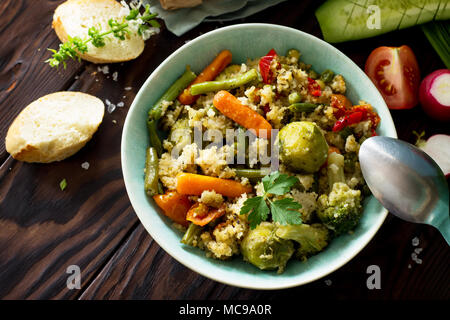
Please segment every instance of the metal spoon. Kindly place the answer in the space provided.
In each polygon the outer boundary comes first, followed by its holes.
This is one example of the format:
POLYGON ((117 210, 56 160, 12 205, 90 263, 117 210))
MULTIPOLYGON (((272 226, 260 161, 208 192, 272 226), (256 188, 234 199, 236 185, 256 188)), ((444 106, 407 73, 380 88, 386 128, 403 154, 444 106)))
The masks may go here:
POLYGON ((432 225, 439 230, 450 246, 449 190, 443 172, 431 157, 417 147, 400 140, 388 137, 375 136, 366 140, 362 143, 359 153, 359 157, 361 168, 365 181, 375 197, 385 208, 398 217, 407 221, 432 225))

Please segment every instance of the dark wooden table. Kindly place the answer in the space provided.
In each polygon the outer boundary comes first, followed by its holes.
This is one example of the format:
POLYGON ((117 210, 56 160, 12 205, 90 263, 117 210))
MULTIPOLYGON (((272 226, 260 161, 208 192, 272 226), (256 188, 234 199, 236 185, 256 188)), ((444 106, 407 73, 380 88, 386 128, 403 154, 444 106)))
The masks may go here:
MULTIPOLYGON (((450 299, 449 248, 439 233, 430 226, 410 224, 390 215, 373 240, 350 262, 325 278, 297 288, 275 291, 246 290, 221 284, 203 277, 181 265, 162 250, 147 233, 134 213, 125 190, 120 163, 120 147, 122 128, 129 107, 143 82, 164 59, 188 40, 224 25, 246 22, 261 22, 285 25, 322 37, 313 13, 319 4, 315 1, 287 1, 245 19, 228 23, 205 23, 178 38, 163 27, 161 33, 148 41, 144 53, 136 60, 121 64, 110 65, 110 75, 97 72, 97 66, 89 63, 69 63, 68 68, 56 70, 43 63, 51 54, 45 48, 57 48, 59 41, 50 25, 54 9, 62 0, 1 0, 0 6, 0 147, 0 298, 7 299, 277 299, 290 297, 344 299, 450 299), (63 90, 75 90, 85 92, 115 103, 123 101, 125 106, 105 115, 103 123, 93 139, 77 154, 62 162, 49 164, 28 164, 15 161, 6 153, 3 141, 8 127, 16 115, 32 101, 46 94, 63 90), (381 290, 369 290, 366 285, 369 265, 379 265, 381 272, 381 290), (66 285, 69 265, 78 265, 81 270, 81 288, 69 290, 66 285), (423 261, 419 265, 411 257, 417 247, 423 249, 417 256, 423 261), (58 184, 65 177, 68 187, 62 192, 58 184), (111 79, 111 73, 118 71, 118 82, 111 79), (87 160, 90 169, 84 170, 80 165, 87 160), (418 246, 413 246, 412 241, 416 236, 419 240, 418 246)), ((362 68, 370 51, 381 45, 396 46, 408 44, 416 54, 423 76, 444 66, 420 30, 416 27, 369 39, 335 45, 362 68)), ((400 139, 415 142, 413 131, 426 130, 427 136, 448 131, 448 125, 433 121, 424 115, 420 106, 413 109, 392 112, 400 139)))

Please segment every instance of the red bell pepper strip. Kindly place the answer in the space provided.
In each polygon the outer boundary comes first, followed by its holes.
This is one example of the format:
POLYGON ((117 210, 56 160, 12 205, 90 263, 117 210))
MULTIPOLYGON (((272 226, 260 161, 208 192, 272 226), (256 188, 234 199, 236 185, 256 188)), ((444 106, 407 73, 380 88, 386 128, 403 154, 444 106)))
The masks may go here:
POLYGON ((267 55, 260 58, 259 65, 260 72, 264 83, 268 84, 272 83, 273 79, 273 73, 270 67, 272 61, 277 54, 275 50, 271 49, 267 55))
POLYGON ((309 82, 308 86, 308 90, 310 94, 317 97, 321 96, 321 88, 319 84, 313 79, 308 77, 308 82, 309 82))
POLYGON ((348 126, 354 124, 358 123, 362 121, 364 117, 364 113, 361 111, 358 111, 351 113, 343 117, 337 121, 335 123, 332 130, 335 132, 342 130, 343 128, 348 126))

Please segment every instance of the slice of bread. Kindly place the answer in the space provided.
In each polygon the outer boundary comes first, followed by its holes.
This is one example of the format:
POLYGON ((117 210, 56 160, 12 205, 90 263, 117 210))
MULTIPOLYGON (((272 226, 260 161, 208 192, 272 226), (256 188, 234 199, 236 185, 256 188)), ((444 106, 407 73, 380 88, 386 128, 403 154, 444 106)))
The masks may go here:
POLYGON ((5 142, 7 151, 14 158, 21 161, 45 163, 62 160, 76 153, 90 140, 102 121, 105 107, 101 100, 91 95, 79 92, 57 92, 42 97, 28 105, 15 119, 8 130, 5 142))
MULTIPOLYGON (((101 32, 110 30, 108 22, 112 17, 121 23, 124 16, 124 12, 120 3, 114 0, 68 0, 57 7, 54 14, 52 25, 61 42, 66 42, 71 37, 77 36, 83 39, 88 38, 88 29, 93 26, 101 30, 101 32)), ((112 63, 126 61, 134 59, 143 52, 145 44, 143 38, 131 31, 127 36, 125 40, 121 40, 113 36, 112 34, 108 35, 105 46, 98 48, 89 43, 87 53, 80 55, 82 59, 95 63, 112 63)))

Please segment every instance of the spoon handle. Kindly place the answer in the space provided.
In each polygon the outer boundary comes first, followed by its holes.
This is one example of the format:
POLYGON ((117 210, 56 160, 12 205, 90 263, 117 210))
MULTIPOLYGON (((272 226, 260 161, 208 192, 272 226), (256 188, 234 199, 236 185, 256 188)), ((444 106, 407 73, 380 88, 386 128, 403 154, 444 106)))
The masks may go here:
POLYGON ((437 226, 437 228, 441 233, 444 238, 447 242, 448 245, 450 245, 450 218, 446 218, 441 224, 437 226))

